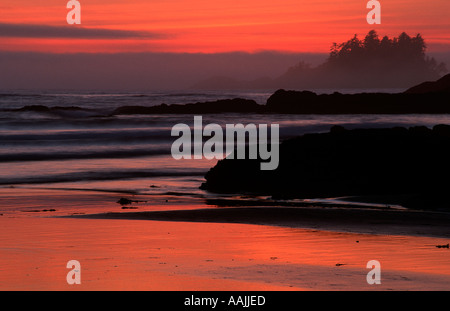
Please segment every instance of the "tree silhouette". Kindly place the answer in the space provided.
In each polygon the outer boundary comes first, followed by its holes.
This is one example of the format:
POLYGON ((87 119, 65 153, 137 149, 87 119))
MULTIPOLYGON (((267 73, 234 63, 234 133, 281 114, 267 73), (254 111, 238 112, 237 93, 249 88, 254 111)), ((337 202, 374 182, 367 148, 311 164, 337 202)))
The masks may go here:
POLYGON ((391 39, 386 35, 380 40, 376 31, 372 29, 361 42, 355 33, 353 38, 340 44, 335 43, 331 46, 330 53, 327 64, 333 67, 346 67, 362 65, 367 69, 373 70, 375 65, 378 73, 381 69, 389 72, 407 69, 413 65, 415 72, 420 72, 426 75, 439 75, 447 71, 443 63, 438 64, 434 58, 428 58, 425 53, 427 46, 422 36, 418 34, 414 37, 410 37, 407 33, 403 32, 397 37, 391 39))
POLYGON ((427 44, 420 34, 412 37, 403 31, 398 37, 390 38, 384 35, 381 39, 375 30, 370 30, 361 41, 356 34, 347 41, 340 43, 333 43, 330 48, 329 56, 323 64, 313 68, 302 62, 292 67, 278 79, 279 87, 284 88, 401 88, 407 88, 425 81, 433 81, 439 79, 447 70, 445 64, 439 63, 433 58, 426 55, 427 44))

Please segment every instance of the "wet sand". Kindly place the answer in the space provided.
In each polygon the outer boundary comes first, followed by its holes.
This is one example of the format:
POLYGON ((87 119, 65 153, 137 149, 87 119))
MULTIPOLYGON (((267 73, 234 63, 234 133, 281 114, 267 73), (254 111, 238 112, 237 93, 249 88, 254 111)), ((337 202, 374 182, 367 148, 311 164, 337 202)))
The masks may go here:
POLYGON ((138 218, 151 212, 89 215, 87 219, 46 217, 24 217, 2 216, 0 230, 0 290, 264 290, 450 290, 450 250, 435 246, 448 243, 449 238, 388 234, 373 234, 312 229, 235 223, 172 221, 160 221, 136 219, 98 219, 102 218, 138 218), (366 281, 367 270, 366 265, 369 260, 378 260, 381 264, 381 285, 368 285, 366 281), (67 262, 73 258, 81 263, 81 285, 67 285, 67 262))
POLYGON ((0 216, 0 290, 207 290, 260 290, 264 291, 309 290, 450 290, 450 249, 436 247, 450 242, 447 215, 438 212, 428 213, 390 209, 313 207, 257 206, 210 207, 200 200, 180 204, 175 197, 159 198, 147 204, 138 204, 139 210, 122 210, 117 201, 123 194, 54 190, 29 189, 24 196, 24 189, 5 189, 6 194, 1 197, 6 207, 0 216), (366 278, 368 271, 366 265, 369 260, 378 260, 381 264, 381 285, 367 285, 366 278), (81 263, 81 285, 67 285, 67 261, 75 259, 81 263), (10 194, 21 192, 21 201, 10 194))
POLYGON ((450 238, 450 214, 436 211, 428 211, 366 208, 338 208, 316 207, 311 208, 301 207, 279 207, 254 206, 252 207, 205 208, 186 210, 148 211, 140 212, 113 212, 87 215, 73 216, 73 217, 97 219, 127 219, 175 221, 255 224, 339 231, 340 232, 348 232, 378 234, 424 236, 445 237, 450 238))

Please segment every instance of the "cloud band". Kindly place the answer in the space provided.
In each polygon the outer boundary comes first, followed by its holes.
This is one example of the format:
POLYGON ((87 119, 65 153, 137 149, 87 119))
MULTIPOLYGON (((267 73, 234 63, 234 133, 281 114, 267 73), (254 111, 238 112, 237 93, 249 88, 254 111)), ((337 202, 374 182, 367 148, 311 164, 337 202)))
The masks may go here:
POLYGON ((59 38, 82 39, 126 39, 130 38, 139 39, 162 39, 168 37, 164 34, 144 31, 122 30, 98 28, 88 28, 76 26, 54 26, 44 25, 22 24, 12 24, 0 23, 0 37, 31 38, 59 38))

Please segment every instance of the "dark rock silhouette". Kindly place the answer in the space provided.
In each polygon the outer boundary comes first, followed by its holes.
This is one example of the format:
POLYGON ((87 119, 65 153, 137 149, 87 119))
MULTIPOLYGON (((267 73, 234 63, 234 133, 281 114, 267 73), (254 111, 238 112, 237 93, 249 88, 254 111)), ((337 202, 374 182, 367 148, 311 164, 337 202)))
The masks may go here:
POLYGON ((336 92, 332 94, 318 94, 308 91, 288 91, 280 89, 270 96, 265 107, 265 112, 276 113, 313 114, 389 114, 428 113, 432 114, 445 113, 450 113, 450 93, 429 93, 423 94, 401 93, 390 94, 388 93, 371 93, 343 94, 336 92))
POLYGON ((204 102, 184 104, 175 104, 169 105, 163 104, 156 106, 152 106, 148 107, 144 106, 126 106, 120 107, 114 110, 113 115, 136 114, 196 114, 219 113, 234 113, 232 112, 251 113, 261 110, 261 105, 259 105, 253 100, 236 98, 234 99, 229 99, 219 100, 212 102, 204 102))
POLYGON ((117 203, 121 205, 128 205, 133 203, 134 201, 131 200, 126 198, 122 198, 120 199, 115 203, 117 203))
MULTIPOLYGON (((134 203, 139 203, 146 202, 148 201, 132 200, 125 198, 121 198, 115 203, 121 204, 119 205, 125 206, 130 205, 134 203)), ((123 206, 122 208, 124 208, 123 206)))
POLYGON ((420 208, 449 208, 450 200, 446 195, 447 191, 446 177, 450 175, 450 125, 438 125, 431 129, 424 127, 377 129, 363 129, 347 130, 339 126, 333 127, 329 133, 317 134, 308 134, 284 141, 280 146, 280 160, 278 168, 272 171, 260 171, 260 160, 235 160, 223 159, 205 175, 206 182, 200 188, 213 192, 222 193, 246 193, 262 195, 270 195, 274 198, 311 198, 353 196, 377 197, 380 202, 420 208))
MULTIPOLYGON (((434 82, 429 82, 411 88, 403 93, 369 93, 343 94, 336 92, 329 94, 319 94, 309 91, 278 90, 268 98, 266 105, 259 105, 255 101, 241 98, 219 100, 212 102, 202 102, 186 104, 175 104, 169 105, 163 104, 156 106, 125 106, 115 109, 112 115, 140 114, 197 114, 220 113, 275 113, 298 114, 426 114, 435 114, 450 113, 450 74, 434 82)), ((41 111, 49 111, 47 107, 33 106, 21 108, 26 110, 41 111)))
MULTIPOLYGON (((335 92, 331 94, 319 94, 309 91, 299 91, 279 89, 269 97, 265 105, 260 105, 252 100, 239 98, 219 100, 211 102, 201 102, 185 104, 175 104, 169 105, 163 104, 156 106, 123 106, 114 110, 112 115, 140 114, 197 114, 220 113, 275 113, 300 114, 431 114, 450 113, 450 74, 434 82, 426 82, 415 86, 402 93, 368 93, 346 94, 335 92)), ((49 111, 50 109, 44 106, 26 106, 20 110, 49 111)))
POLYGON ((417 94, 438 93, 450 93, 450 74, 447 74, 447 75, 434 82, 424 82, 405 91, 405 93, 410 94, 417 94))
POLYGON ((436 245, 437 248, 450 248, 450 244, 445 244, 447 245, 436 245))
MULTIPOLYGON (((259 105, 253 100, 238 98, 196 103, 149 106, 123 106, 115 109, 110 115, 145 114, 199 114, 222 113, 275 113, 298 114, 406 114, 410 113, 421 114, 433 114, 450 113, 450 74, 434 82, 426 82, 413 87, 402 93, 369 93, 343 94, 336 92, 329 94, 319 94, 309 91, 299 91, 279 89, 269 97, 265 105, 259 105)), ((80 112, 72 115, 74 117, 83 117, 96 116, 96 112, 77 107, 49 107, 41 105, 33 105, 7 111, 50 113, 65 116, 72 116, 71 112, 80 112)))

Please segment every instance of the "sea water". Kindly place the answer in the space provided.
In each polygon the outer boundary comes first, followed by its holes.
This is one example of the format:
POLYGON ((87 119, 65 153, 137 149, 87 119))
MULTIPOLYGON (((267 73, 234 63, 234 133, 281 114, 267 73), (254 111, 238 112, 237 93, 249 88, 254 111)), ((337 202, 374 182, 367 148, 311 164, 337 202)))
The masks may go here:
MULTIPOLYGON (((122 208, 117 202, 122 196, 140 201, 140 209, 163 209, 166 203, 190 207, 204 203, 205 199, 219 196, 199 189, 206 173, 218 160, 175 160, 171 155, 171 146, 175 138, 171 136, 171 128, 178 123, 193 123, 193 115, 180 114, 154 115, 115 115, 114 109, 124 106, 152 106, 162 104, 183 104, 237 98, 252 99, 263 106, 272 93, 267 91, 193 92, 152 92, 130 93, 78 92, 37 92, 16 91, 0 93, 0 213, 23 213, 29 211, 55 210, 64 213, 100 211, 122 208)), ((334 125, 341 125, 347 128, 375 128, 399 126, 433 126, 437 124, 450 124, 450 115, 326 115, 246 114, 228 113, 224 114, 206 114, 202 116, 205 123, 216 123, 222 126, 239 123, 268 124, 280 124, 280 140, 308 133, 327 132, 334 125)))

